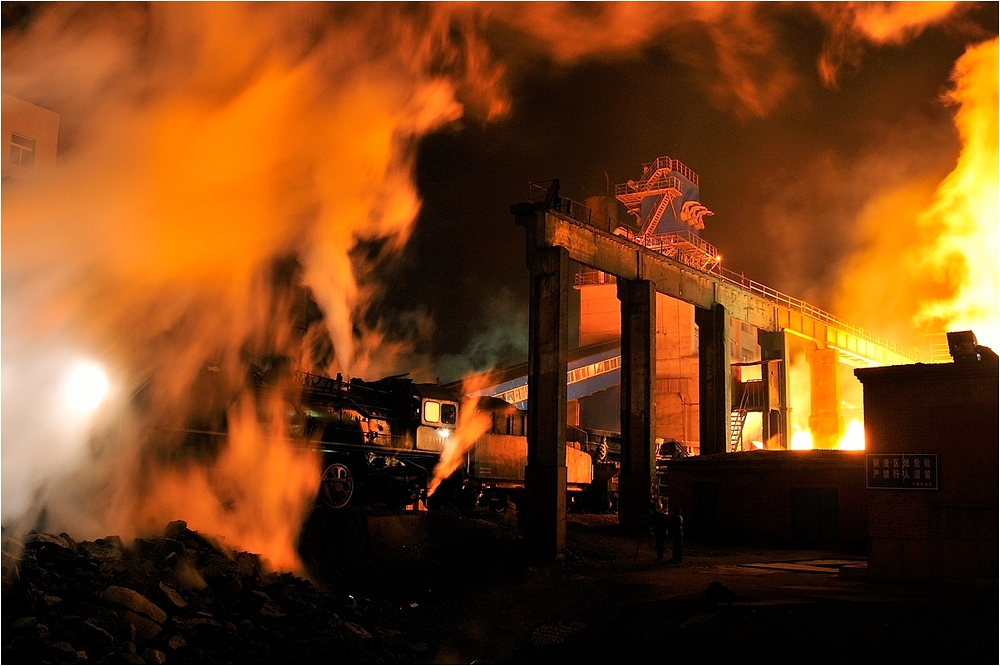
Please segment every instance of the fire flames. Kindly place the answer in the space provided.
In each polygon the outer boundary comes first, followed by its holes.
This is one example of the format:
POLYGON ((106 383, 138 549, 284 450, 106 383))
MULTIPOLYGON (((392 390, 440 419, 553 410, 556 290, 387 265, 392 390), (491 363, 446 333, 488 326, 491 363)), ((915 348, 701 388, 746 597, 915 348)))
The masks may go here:
POLYGON ((913 182, 874 201, 859 224, 865 237, 862 248, 844 264, 834 311, 872 330, 892 332, 894 339, 918 346, 927 346, 912 331, 934 334, 957 330, 973 330, 983 345, 1000 345, 998 244, 997 39, 970 47, 956 64, 953 73, 954 86, 946 99, 958 107, 954 119, 963 147, 953 171, 938 184, 930 202, 925 194, 934 184, 913 182))
POLYGON ((491 424, 491 414, 477 410, 478 396, 474 395, 489 384, 488 373, 468 376, 463 382, 462 392, 465 397, 460 408, 458 426, 445 441, 444 449, 432 473, 432 478, 428 485, 428 496, 433 495, 442 481, 450 476, 461 465, 463 457, 476 442, 478 438, 488 430, 491 424))
POLYGON ((948 291, 943 297, 922 303, 916 317, 916 323, 942 330, 973 330, 982 343, 992 347, 1000 344, 1000 217, 998 153, 998 40, 994 39, 971 48, 957 61, 953 75, 955 85, 948 98, 959 106, 955 120, 964 147, 956 167, 938 188, 933 202, 918 221, 933 241, 929 244, 925 267, 948 291))

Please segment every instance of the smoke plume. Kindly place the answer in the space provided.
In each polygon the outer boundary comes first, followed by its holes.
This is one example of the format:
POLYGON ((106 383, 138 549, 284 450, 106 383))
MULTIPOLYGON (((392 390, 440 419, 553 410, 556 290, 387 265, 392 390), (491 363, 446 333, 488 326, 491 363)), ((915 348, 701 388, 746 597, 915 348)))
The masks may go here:
POLYGON ((63 121, 59 167, 51 179, 5 185, 3 204, 3 515, 5 524, 43 506, 45 527, 87 538, 117 531, 125 538, 181 517, 203 532, 225 536, 232 545, 259 550, 277 566, 294 566, 293 537, 319 480, 315 455, 288 444, 282 394, 252 396, 245 378, 264 357, 287 358, 299 367, 316 365, 307 343, 320 326, 333 344, 325 369, 352 372, 362 331, 356 314, 368 294, 355 248, 359 241, 377 241, 385 254, 405 244, 420 203, 411 178, 415 142, 424 134, 459 117, 469 104, 486 115, 502 112, 506 103, 477 44, 454 35, 474 35, 465 12, 444 13, 439 6, 194 4, 44 6, 26 29, 3 36, 4 91, 61 112, 63 121), (209 380, 224 388, 230 435, 224 449, 205 461, 182 452, 177 441, 151 435, 151 425, 183 427, 210 410, 196 394, 207 361, 215 369, 209 380), (99 362, 110 376, 115 399, 87 419, 71 419, 55 398, 76 357, 99 362), (308 289, 321 311, 320 322, 304 320, 303 289, 308 289))
POLYGON ((814 3, 813 8, 830 26, 830 34, 818 62, 818 69, 823 82, 829 86, 836 86, 839 71, 845 64, 856 68, 860 65, 865 44, 882 45, 901 45, 921 34, 926 29, 960 15, 971 7, 971 3, 945 2, 866 2, 814 3))

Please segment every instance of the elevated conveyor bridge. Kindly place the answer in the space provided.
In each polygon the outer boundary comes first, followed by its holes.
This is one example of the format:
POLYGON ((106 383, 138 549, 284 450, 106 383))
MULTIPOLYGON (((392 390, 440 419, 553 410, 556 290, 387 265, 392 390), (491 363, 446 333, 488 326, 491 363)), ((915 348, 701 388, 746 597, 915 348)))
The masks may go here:
MULTIPOLYGON (((768 331, 787 331, 825 347, 837 349, 846 362, 861 367, 915 363, 919 356, 917 350, 900 347, 813 305, 757 282, 723 267, 717 249, 699 237, 685 232, 655 236, 635 234, 603 217, 579 202, 560 197, 557 205, 547 210, 540 240, 545 245, 566 247, 571 259, 608 275, 597 279, 603 283, 614 282, 614 278, 653 280, 657 291, 702 308, 711 308, 713 304, 722 304, 731 317, 768 331), (671 248, 680 242, 698 250, 675 257, 671 248), (702 253, 716 261, 693 262, 689 257, 702 253)), ((529 203, 544 202, 545 188, 532 184, 529 190, 529 203)), ((595 278, 585 273, 577 276, 576 284, 584 284, 595 278)))

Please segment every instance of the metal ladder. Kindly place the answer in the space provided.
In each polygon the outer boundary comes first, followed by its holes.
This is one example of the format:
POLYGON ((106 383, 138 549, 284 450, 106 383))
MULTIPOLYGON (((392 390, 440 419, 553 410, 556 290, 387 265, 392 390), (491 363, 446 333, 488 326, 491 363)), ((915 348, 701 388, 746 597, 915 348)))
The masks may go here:
POLYGON ((730 431, 729 452, 733 452, 741 450, 742 444, 742 434, 748 411, 746 408, 750 391, 744 391, 741 400, 740 405, 730 413, 730 431))

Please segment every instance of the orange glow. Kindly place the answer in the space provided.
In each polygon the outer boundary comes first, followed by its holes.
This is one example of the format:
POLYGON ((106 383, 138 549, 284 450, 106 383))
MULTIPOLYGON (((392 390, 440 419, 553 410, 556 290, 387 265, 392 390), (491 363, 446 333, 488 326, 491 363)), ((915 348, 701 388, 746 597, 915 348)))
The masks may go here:
POLYGON ((803 430, 793 428, 791 439, 790 449, 795 450, 809 450, 813 449, 813 440, 811 432, 807 429, 803 430))
POLYGON ((837 448, 841 450, 865 450, 865 445, 864 426, 862 422, 856 419, 853 419, 848 422, 843 438, 839 441, 837 448))
POLYGON ((432 478, 428 485, 428 496, 433 495, 442 481, 450 476, 461 465, 464 455, 491 426, 491 414, 477 410, 478 397, 471 395, 490 385, 488 375, 472 375, 463 381, 462 393, 466 396, 460 406, 459 421, 456 429, 445 441, 441 456, 432 473, 432 478))
POLYGON ((973 330, 982 344, 993 347, 1000 345, 1000 321, 998 285, 1000 281, 998 229, 998 106, 997 39, 971 47, 956 63, 953 74, 954 86, 948 98, 958 106, 954 120, 963 146, 953 171, 941 181, 914 180, 875 197, 861 214, 858 226, 861 238, 860 249, 844 263, 833 311, 855 323, 908 346, 920 347, 928 361, 926 345, 915 333, 940 334, 950 330, 973 330))
MULTIPOLYGON (((843 435, 834 448, 838 450, 865 450, 864 427, 862 421, 853 418, 848 424, 843 435)), ((813 436, 810 430, 793 427, 790 450, 810 450, 814 448, 813 436)))
MULTIPOLYGON (((809 427, 809 418, 811 410, 811 392, 810 367, 805 354, 796 354, 789 368, 789 394, 791 410, 791 439, 789 448, 793 450, 810 450, 816 447, 813 434, 809 427)), ((863 416, 845 415, 846 426, 843 434, 832 448, 840 450, 864 450, 865 444, 863 416)), ((841 412, 860 413, 860 408, 845 400, 841 405, 841 412)), ((860 402, 859 387, 842 384, 841 390, 851 393, 860 402)))
POLYGON ((171 520, 184 519, 192 529, 207 535, 216 535, 227 545, 259 554, 274 569, 301 572, 302 568, 296 549, 299 527, 307 516, 317 492, 320 475, 319 453, 292 445, 280 435, 285 428, 284 402, 277 396, 271 397, 266 423, 258 422, 257 406, 246 395, 229 412, 229 437, 220 455, 208 464, 158 470, 152 474, 144 491, 135 501, 131 514, 121 517, 141 532, 154 532, 171 520))
POLYGON ((150 5, 47 6, 27 30, 4 36, 4 90, 18 96, 61 100, 62 126, 72 138, 51 176, 3 189, 4 525, 44 504, 48 530, 90 539, 116 533, 126 539, 160 530, 177 518, 235 548, 257 551, 276 568, 298 568, 294 543, 320 479, 315 456, 284 437, 287 416, 276 396, 258 404, 246 379, 251 366, 269 355, 290 358, 293 366, 315 371, 312 342, 330 336, 334 348, 327 372, 358 375, 375 355, 384 366, 393 362, 360 316, 372 294, 364 258, 351 255, 360 240, 380 241, 385 255, 398 251, 408 239, 421 203, 411 176, 418 138, 462 116, 468 104, 490 117, 507 109, 499 74, 478 43, 474 12, 465 6, 426 5, 403 11, 390 5, 360 4, 347 13, 323 4, 167 3, 150 5), (84 354, 123 379, 119 403, 102 410, 104 421, 84 424, 68 438, 63 418, 37 419, 58 389, 57 358, 84 354), (191 415, 205 410, 191 391, 209 360, 216 366, 224 400, 212 408, 229 412, 229 440, 218 452, 195 455, 182 442, 147 436, 153 426, 188 427, 191 415), (87 456, 42 464, 37 453, 69 440, 87 456), (309 288, 324 317, 303 333, 301 287, 309 288), (14 392, 26 409, 6 409, 14 392))
POLYGON ((917 323, 939 331, 973 330, 982 344, 993 347, 1000 345, 1000 244, 998 240, 1000 205, 998 198, 998 113, 998 40, 994 39, 971 48, 957 61, 953 76, 955 84, 949 98, 960 106, 954 119, 964 146, 956 167, 938 188, 933 202, 918 221, 935 242, 928 247, 925 265, 939 283, 948 286, 948 296, 923 303, 916 317, 917 323))

